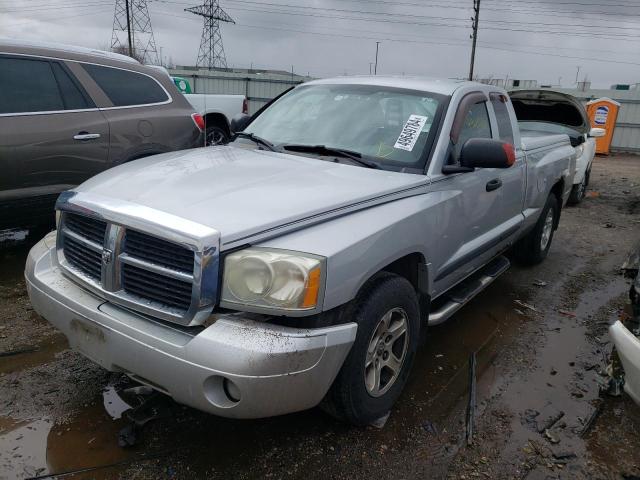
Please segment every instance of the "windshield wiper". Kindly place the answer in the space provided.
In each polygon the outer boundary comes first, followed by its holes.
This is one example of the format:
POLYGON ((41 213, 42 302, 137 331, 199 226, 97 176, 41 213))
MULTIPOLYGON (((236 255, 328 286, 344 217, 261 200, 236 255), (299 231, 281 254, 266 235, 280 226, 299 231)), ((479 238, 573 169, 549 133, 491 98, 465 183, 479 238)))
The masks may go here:
POLYGON ((293 144, 286 144, 281 146, 281 149, 306 153, 316 153, 322 155, 333 155, 346 158, 362 166, 369 168, 376 169, 381 168, 377 164, 363 159, 361 153, 345 149, 329 147, 324 145, 315 145, 293 144))
POLYGON ((267 140, 260 137, 252 133, 241 132, 237 132, 234 134, 233 141, 237 138, 246 138, 251 140, 257 144, 265 147, 271 151, 277 151, 276 147, 272 143, 267 140))

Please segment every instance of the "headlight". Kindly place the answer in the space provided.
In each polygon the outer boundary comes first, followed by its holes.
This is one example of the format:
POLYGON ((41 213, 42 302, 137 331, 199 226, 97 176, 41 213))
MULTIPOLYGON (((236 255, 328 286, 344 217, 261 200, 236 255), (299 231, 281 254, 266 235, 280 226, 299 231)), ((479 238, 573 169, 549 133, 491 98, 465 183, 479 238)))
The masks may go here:
POLYGON ((581 144, 576 147, 575 148, 576 158, 580 158, 582 156, 584 149, 584 145, 581 144))
POLYGON ((320 298, 323 276, 323 258, 309 254, 279 250, 271 250, 255 248, 251 248, 230 254, 225 258, 221 305, 228 308, 251 307, 261 310, 303 311, 316 309, 320 298))

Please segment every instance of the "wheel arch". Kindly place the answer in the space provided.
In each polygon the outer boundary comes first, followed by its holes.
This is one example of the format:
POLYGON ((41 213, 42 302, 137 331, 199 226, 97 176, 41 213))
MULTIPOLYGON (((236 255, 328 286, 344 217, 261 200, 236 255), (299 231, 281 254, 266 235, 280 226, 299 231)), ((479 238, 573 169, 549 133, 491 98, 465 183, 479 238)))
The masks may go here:
POLYGON ((211 112, 204 115, 205 124, 205 128, 210 125, 217 126, 223 128, 228 135, 230 135, 230 126, 229 121, 226 116, 222 113, 218 112, 211 112))

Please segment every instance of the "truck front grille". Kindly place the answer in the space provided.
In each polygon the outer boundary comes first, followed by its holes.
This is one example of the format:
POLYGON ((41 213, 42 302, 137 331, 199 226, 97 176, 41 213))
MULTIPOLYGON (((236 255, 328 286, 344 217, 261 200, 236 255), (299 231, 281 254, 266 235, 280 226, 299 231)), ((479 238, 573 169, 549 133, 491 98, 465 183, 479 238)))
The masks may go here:
POLYGON ((194 266, 194 252, 186 248, 174 243, 153 236, 128 229, 125 236, 124 251, 133 257, 169 268, 184 272, 192 273, 194 266))
POLYGON ((100 245, 104 244, 106 229, 107 231, 107 223, 101 220, 79 215, 69 214, 66 219, 65 224, 67 228, 75 233, 100 245))
POLYGON ((167 305, 182 310, 187 310, 191 304, 192 287, 191 283, 183 281, 156 273, 131 265, 125 264, 123 267, 123 287, 126 292, 162 305, 167 305))
POLYGON ((64 243, 64 252, 65 256, 71 265, 79 271, 95 280, 100 281, 101 275, 101 254, 91 249, 86 245, 67 236, 64 243))
POLYGON ((211 309, 216 296, 218 261, 210 261, 210 255, 217 255, 217 248, 209 248, 199 251, 178 243, 127 227, 73 212, 63 211, 58 234, 58 257, 63 268, 74 274, 77 279, 114 302, 166 320, 188 325, 196 317, 204 319, 204 312, 211 309), (201 265, 209 265, 208 269, 202 269, 201 265))

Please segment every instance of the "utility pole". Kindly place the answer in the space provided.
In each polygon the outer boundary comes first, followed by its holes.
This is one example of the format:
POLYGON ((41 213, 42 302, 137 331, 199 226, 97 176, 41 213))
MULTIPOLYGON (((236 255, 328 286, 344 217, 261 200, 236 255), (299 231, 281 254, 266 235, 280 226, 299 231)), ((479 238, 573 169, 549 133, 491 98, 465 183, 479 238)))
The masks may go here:
POLYGON ((378 57, 379 45, 381 43, 380 41, 376 41, 376 53, 375 60, 374 75, 377 75, 378 57))
POLYGON ((158 65, 159 63, 158 50, 155 41, 148 9, 147 0, 115 0, 114 18, 112 32, 111 49, 115 52, 128 55, 139 60, 144 63, 158 65))
POLYGON ((582 66, 577 66, 576 76, 575 80, 575 84, 579 83, 578 82, 579 74, 581 67, 582 66))
POLYGON ((472 81, 473 79, 475 58, 478 29, 479 18, 480 8, 480 4, 481 0, 474 0, 474 4, 473 8, 474 12, 474 16, 472 19, 473 23, 472 46, 472 50, 470 63, 469 80, 472 81))
POLYGON ((133 57, 133 52, 132 50, 133 46, 131 30, 130 13, 130 11, 129 0, 125 0, 126 14, 127 31, 128 39, 128 53, 130 57, 133 57))

